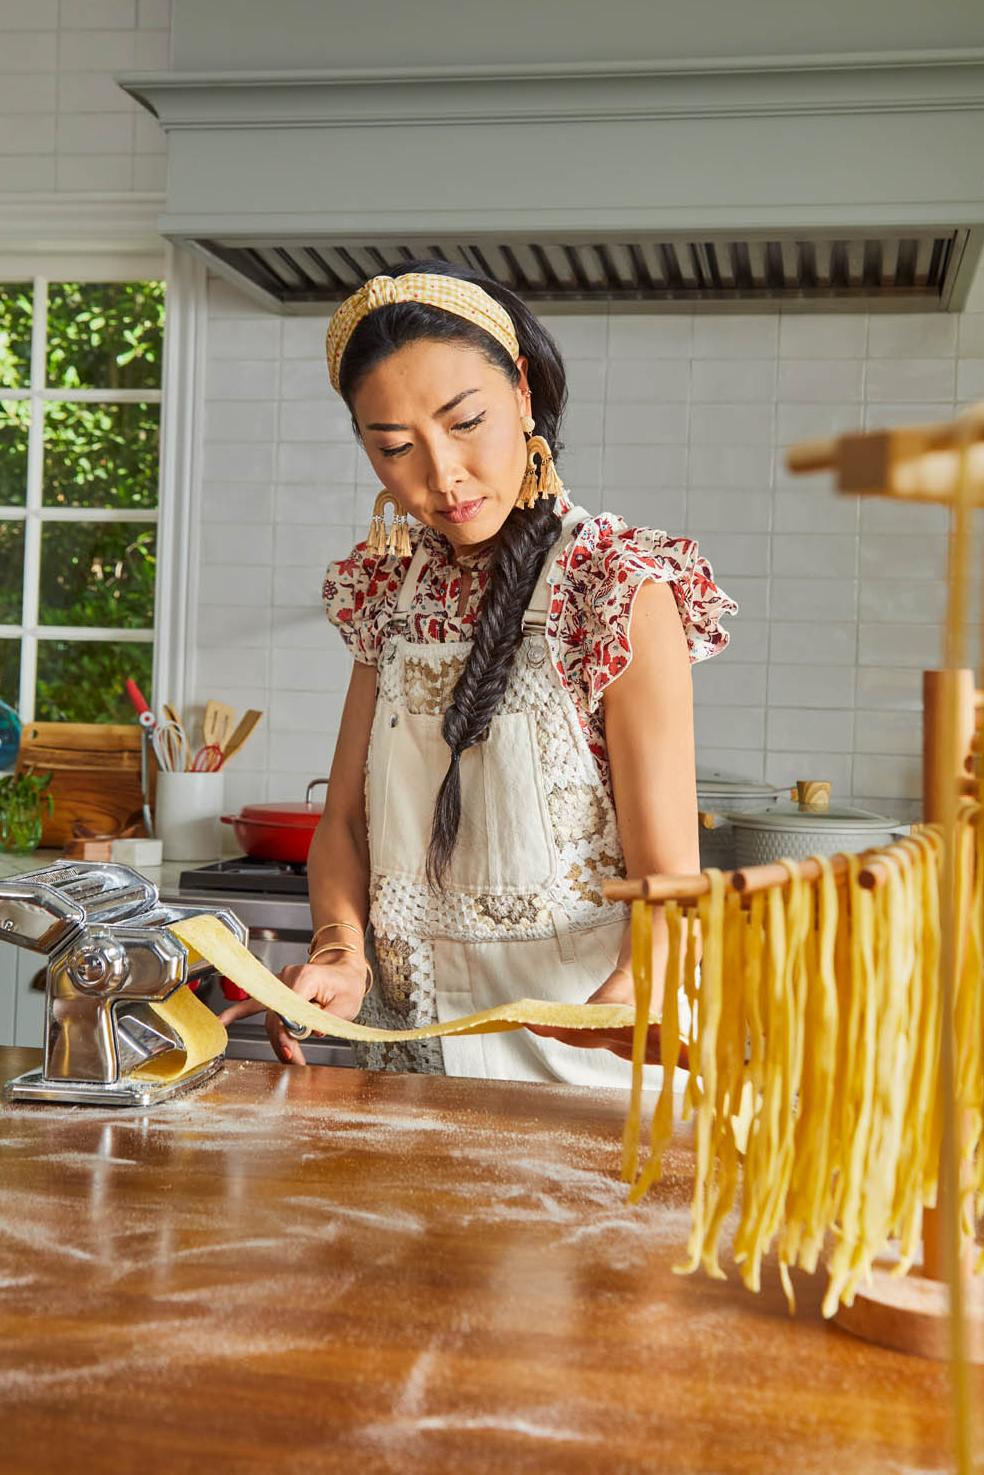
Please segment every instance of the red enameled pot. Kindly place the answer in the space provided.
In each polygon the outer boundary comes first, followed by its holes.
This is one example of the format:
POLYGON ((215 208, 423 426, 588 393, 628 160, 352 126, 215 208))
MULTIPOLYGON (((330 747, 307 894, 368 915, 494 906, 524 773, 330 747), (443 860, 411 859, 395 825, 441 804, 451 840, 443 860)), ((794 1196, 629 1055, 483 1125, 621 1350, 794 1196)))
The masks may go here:
POLYGON ((317 779, 308 784, 304 803, 268 803, 243 805, 238 815, 222 815, 222 822, 233 826, 237 841, 247 856, 258 859, 306 864, 313 834, 323 811, 323 806, 312 804, 310 796, 315 787, 328 784, 328 779, 317 779))

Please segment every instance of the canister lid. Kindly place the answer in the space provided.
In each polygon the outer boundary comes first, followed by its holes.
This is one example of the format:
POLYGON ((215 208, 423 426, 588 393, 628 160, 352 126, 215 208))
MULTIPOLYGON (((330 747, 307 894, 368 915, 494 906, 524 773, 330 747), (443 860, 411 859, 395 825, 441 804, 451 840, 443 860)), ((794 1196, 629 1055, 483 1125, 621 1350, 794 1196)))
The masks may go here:
POLYGON ((734 826, 762 830, 793 830, 814 831, 820 829, 834 829, 858 832, 891 830, 898 827, 898 820, 847 805, 832 805, 828 808, 805 811, 787 799, 767 810, 729 813, 725 816, 734 826))

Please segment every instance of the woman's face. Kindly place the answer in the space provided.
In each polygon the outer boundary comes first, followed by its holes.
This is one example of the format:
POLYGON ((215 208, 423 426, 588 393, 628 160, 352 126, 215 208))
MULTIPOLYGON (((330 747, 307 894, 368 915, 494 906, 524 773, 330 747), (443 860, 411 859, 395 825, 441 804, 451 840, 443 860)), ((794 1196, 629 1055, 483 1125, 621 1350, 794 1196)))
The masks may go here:
POLYGON ((490 544, 515 505, 526 464, 526 444, 519 417, 530 412, 525 358, 519 357, 520 381, 516 387, 479 352, 469 346, 421 340, 397 350, 362 379, 353 397, 352 407, 363 444, 382 486, 395 496, 401 507, 420 522, 439 530, 460 554, 474 554, 490 544))

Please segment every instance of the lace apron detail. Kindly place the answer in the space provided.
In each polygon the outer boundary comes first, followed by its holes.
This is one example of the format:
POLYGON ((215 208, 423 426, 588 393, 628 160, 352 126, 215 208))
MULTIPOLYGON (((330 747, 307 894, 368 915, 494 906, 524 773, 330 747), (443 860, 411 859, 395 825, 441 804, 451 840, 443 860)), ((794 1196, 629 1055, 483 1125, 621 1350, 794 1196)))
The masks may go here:
MULTIPOLYGON (((424 869, 435 799, 450 760, 441 732, 443 713, 470 651, 470 642, 417 642, 406 639, 406 623, 427 549, 419 543, 379 652, 377 699, 365 776, 371 869, 370 908, 377 981, 359 1019, 396 1029, 445 1019, 529 994, 582 1002, 613 969, 628 920, 627 905, 604 901, 602 881, 625 874, 614 808, 591 755, 574 703, 553 667, 544 633, 550 592, 545 573, 588 513, 576 506, 566 513, 560 539, 550 553, 523 620, 523 638, 488 738, 461 755, 462 822, 444 893, 432 893, 424 869)), ((518 1031, 462 1040, 357 1046, 357 1062, 369 1068, 586 1084, 625 1085, 629 1064, 602 1050, 579 1050, 518 1031)))

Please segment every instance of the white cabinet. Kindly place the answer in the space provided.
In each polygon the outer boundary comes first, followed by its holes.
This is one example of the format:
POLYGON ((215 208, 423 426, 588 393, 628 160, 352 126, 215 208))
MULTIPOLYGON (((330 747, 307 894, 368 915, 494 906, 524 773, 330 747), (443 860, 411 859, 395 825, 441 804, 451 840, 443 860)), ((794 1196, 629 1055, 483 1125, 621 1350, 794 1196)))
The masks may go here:
POLYGON ((14 1045, 40 1048, 42 1044, 45 994, 43 987, 34 988, 34 980, 44 973, 46 962, 44 955, 0 942, 0 1045, 14 1045))

